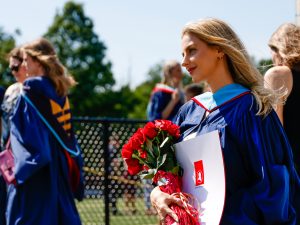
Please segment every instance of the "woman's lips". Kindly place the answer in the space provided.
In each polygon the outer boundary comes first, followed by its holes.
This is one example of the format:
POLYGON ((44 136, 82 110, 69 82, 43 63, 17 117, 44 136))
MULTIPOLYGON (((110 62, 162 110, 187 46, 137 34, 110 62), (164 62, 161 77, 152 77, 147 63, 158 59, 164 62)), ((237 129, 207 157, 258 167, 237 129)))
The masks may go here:
POLYGON ((190 74, 194 73, 192 72, 197 68, 195 67, 191 68, 189 68, 187 69, 190 74))

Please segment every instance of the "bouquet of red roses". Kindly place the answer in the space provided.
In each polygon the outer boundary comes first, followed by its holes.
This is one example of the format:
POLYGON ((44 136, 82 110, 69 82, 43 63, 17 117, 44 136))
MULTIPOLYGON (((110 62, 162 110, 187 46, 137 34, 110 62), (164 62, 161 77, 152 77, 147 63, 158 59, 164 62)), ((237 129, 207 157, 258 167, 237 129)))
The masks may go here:
MULTIPOLYGON (((122 148, 122 157, 126 163, 128 172, 132 175, 139 174, 142 179, 152 179, 160 188, 163 192, 177 196, 181 199, 184 207, 173 204, 169 206, 177 215, 179 220, 178 224, 183 225, 187 224, 194 225, 199 225, 199 215, 198 210, 193 207, 189 202, 194 199, 188 194, 181 192, 181 184, 182 170, 178 164, 175 156, 175 152, 173 145, 180 136, 180 131, 177 125, 168 120, 156 120, 153 122, 148 122, 143 128, 139 128, 122 148)), ((167 216, 165 221, 167 225, 171 225, 175 222, 172 217, 167 216)))

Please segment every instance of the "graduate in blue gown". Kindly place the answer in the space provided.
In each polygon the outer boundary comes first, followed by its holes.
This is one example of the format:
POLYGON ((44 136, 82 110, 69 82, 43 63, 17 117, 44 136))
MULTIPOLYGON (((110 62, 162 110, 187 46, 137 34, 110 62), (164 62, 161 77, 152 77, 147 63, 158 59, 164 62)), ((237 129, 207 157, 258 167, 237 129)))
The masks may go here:
MULTIPOLYGON (((26 78, 26 69, 23 63, 23 55, 21 47, 13 48, 9 54, 9 68, 16 81, 16 82, 8 87, 5 92, 1 106, 1 145, 3 151, 7 146, 10 134, 10 122, 17 100, 19 95, 22 88, 22 84, 26 78)), ((1 176, 0 179, 0 225, 4 225, 6 224, 5 220, 6 202, 7 195, 6 192, 6 184, 4 180, 1 176)))
MULTIPOLYGON (((5 225, 5 217, 6 199, 6 185, 4 180, 0 174, 0 225, 5 225)), ((0 87, 0 106, 2 103, 4 95, 4 91, 5 91, 3 87, 0 87)), ((0 108, 0 114, 2 117, 2 111, 0 108)))
MULTIPOLYGON (((289 142, 280 121, 272 107, 285 92, 276 92, 264 88, 263 78, 252 64, 242 44, 232 29, 223 21, 211 18, 187 24, 183 29, 182 42, 183 60, 182 64, 190 73, 194 82, 208 81, 211 91, 195 97, 180 108, 176 123, 180 125, 181 135, 180 141, 217 130, 219 133, 224 162, 226 186, 225 204, 220 224, 225 225, 284 224, 295 225, 300 223, 300 182, 293 163, 293 156, 289 142)), ((167 196, 156 187, 151 194, 152 202, 163 222, 167 213, 177 220, 177 215, 166 206, 171 203, 181 204, 179 200, 171 196, 167 196)))
POLYGON ((81 224, 80 218, 75 205, 74 198, 81 200, 83 196, 82 169, 82 162, 78 150, 76 140, 72 131, 70 108, 68 98, 66 97, 68 89, 76 83, 70 76, 65 73, 65 69, 59 62, 52 46, 46 39, 41 38, 24 46, 24 60, 28 75, 32 76, 24 82, 23 92, 17 103, 11 123, 11 140, 12 148, 15 158, 15 171, 16 185, 11 184, 8 188, 7 217, 7 225, 14 225, 18 224, 27 225, 64 225, 68 224, 77 225, 81 224), (42 117, 48 122, 47 126, 42 117), (48 124, 53 130, 49 130, 48 124))
POLYGON ((0 177, 0 225, 4 225, 6 224, 5 221, 5 217, 6 201, 6 195, 7 197, 6 190, 6 184, 3 178, 2 177, 1 175, 0 177))
POLYGON ((163 119, 174 120, 179 108, 183 105, 184 101, 184 95, 182 89, 182 81, 183 75, 180 64, 176 60, 171 60, 166 62, 163 68, 163 73, 164 75, 161 83, 156 84, 156 85, 152 91, 150 99, 147 108, 147 119, 151 121, 158 119, 163 119))

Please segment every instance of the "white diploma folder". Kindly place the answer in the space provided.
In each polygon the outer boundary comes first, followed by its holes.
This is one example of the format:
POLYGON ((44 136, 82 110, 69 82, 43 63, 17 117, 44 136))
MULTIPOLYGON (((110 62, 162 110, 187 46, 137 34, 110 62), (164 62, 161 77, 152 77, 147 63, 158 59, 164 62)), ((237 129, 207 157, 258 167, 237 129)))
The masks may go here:
POLYGON ((219 225, 224 206, 225 198, 225 176, 223 158, 218 131, 214 131, 209 133, 197 136, 191 139, 175 144, 176 157, 180 165, 184 169, 182 191, 192 194, 197 200, 200 207, 199 212, 201 225, 219 225))

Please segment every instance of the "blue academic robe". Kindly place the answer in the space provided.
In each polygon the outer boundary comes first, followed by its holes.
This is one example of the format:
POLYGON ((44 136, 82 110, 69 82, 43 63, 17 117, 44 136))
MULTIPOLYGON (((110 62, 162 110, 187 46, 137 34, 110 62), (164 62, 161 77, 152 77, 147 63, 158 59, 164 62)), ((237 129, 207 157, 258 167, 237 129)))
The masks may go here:
POLYGON ((197 96, 183 106, 178 113, 177 122, 180 127, 182 139, 195 132, 198 136, 215 130, 219 131, 225 169, 226 193, 224 210, 220 224, 229 225, 280 224, 292 225, 300 224, 300 183, 293 164, 291 148, 286 135, 276 114, 273 110, 265 117, 256 115, 257 111, 257 107, 254 97, 249 90, 238 84, 231 84, 222 88, 213 94, 209 92, 197 96), (205 118, 206 111, 210 114, 205 118))
MULTIPOLYGON (((15 225, 19 224, 26 225, 65 225, 69 224, 76 225, 80 225, 81 223, 74 201, 74 194, 71 190, 71 185, 69 181, 69 170, 67 161, 64 150, 57 140, 45 125, 31 105, 28 104, 23 97, 19 97, 12 119, 11 126, 11 140, 12 148, 15 158, 15 174, 17 185, 9 185, 8 190, 7 215, 7 225, 15 225)), ((49 99, 52 99, 52 104, 56 105, 56 112, 60 107, 63 108, 66 102, 66 97, 59 97, 56 93, 54 87, 49 79, 45 77, 37 77, 27 80, 24 84, 25 95, 42 99, 48 99, 47 105, 51 105, 49 99)), ((55 112, 48 112, 50 114, 55 112)))
MULTIPOLYGON (((0 225, 5 225, 5 217, 6 199, 6 185, 4 180, 0 174, 0 225)), ((2 103, 5 91, 5 89, 4 88, 0 86, 0 106, 2 103)), ((2 114, 2 111, 0 110, 1 111, 0 114, 2 114)))
POLYGON ((6 202, 6 195, 7 197, 6 190, 6 185, 4 180, 1 175, 0 178, 0 225, 4 225, 6 224, 5 222, 5 218, 6 202))
MULTIPOLYGON (((153 121, 157 119, 162 119, 162 113, 163 111, 171 100, 172 99, 172 95, 175 90, 175 89, 169 86, 162 84, 157 84, 153 90, 152 91, 151 95, 150 100, 147 107, 147 117, 149 121, 153 121)), ((180 100, 175 106, 167 119, 173 121, 174 123, 174 120, 179 109, 183 104, 184 102, 184 98, 183 94, 181 94, 181 98, 180 100)))

